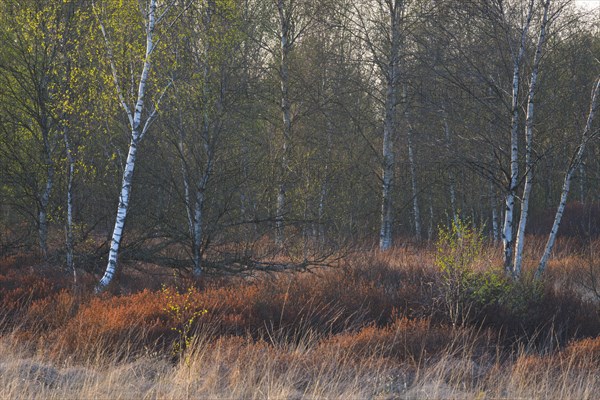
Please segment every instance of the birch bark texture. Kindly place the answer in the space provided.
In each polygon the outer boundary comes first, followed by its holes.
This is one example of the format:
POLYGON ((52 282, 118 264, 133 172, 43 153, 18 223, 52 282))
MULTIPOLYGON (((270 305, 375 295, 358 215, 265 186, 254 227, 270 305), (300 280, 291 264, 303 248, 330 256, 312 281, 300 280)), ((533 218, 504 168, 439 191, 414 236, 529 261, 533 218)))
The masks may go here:
MULTIPOLYGON (((155 38, 155 32, 157 21, 157 0, 150 0, 145 11, 146 16, 145 21, 146 34, 145 53, 137 91, 137 98, 132 110, 121 87, 111 40, 101 13, 95 2, 91 2, 106 46, 106 55, 119 101, 129 121, 130 133, 130 139, 128 153, 123 173, 116 218, 110 244, 107 267, 103 276, 96 287, 96 292, 101 292, 110 284, 117 270, 118 255, 129 207, 134 173, 137 156, 138 146, 157 115, 157 104, 150 112, 148 116, 144 118, 146 94, 150 72, 152 65, 151 58, 156 47, 155 38)), ((161 14, 160 19, 164 16, 169 7, 161 14)))
POLYGON ((277 0, 277 9, 279 20, 279 25, 280 63, 279 68, 280 96, 282 119, 283 124, 282 129, 282 141, 279 180, 277 194, 275 219, 276 227, 276 234, 275 238, 276 244, 282 246, 285 239, 284 228, 284 218, 286 210, 286 185, 288 172, 290 168, 289 159, 292 129, 291 106, 289 94, 290 83, 289 70, 289 55, 292 49, 294 38, 291 15, 293 4, 286 4, 284 0, 277 0))
POLYGON ((525 240, 525 233, 527 222, 531 193, 533 184, 534 174, 533 145, 533 134, 535 103, 534 101, 536 93, 540 63, 542 58, 549 20, 549 8, 552 0, 545 0, 543 7, 543 13, 530 80, 526 110, 527 110, 525 126, 525 166, 526 170, 525 175, 525 180, 521 204, 521 210, 515 246, 514 263, 512 269, 513 278, 517 279, 521 276, 523 257, 523 252, 525 240))
POLYGON ((582 134, 581 140, 569 163, 564 179, 562 187, 560 200, 553 223, 545 248, 534 277, 538 281, 543 274, 547 266, 548 261, 551 255, 567 201, 572 178, 582 161, 587 146, 589 142, 598 136, 600 129, 593 130, 593 125, 594 119, 598 111, 600 100, 600 74, 594 83, 591 94, 590 107, 586 124, 582 134))
POLYGON ((403 87, 404 119, 405 118, 407 134, 408 157, 411 180, 413 211, 415 238, 419 242, 422 238, 421 219, 419 201, 418 197, 417 176, 414 145, 413 140, 413 132, 410 121, 410 116, 407 93, 406 83, 403 87))
POLYGON ((382 160, 382 192, 381 221, 379 243, 380 250, 385 251, 392 247, 393 207, 393 195, 395 160, 394 141, 397 135, 397 125, 396 118, 398 85, 400 81, 400 58, 401 36, 400 27, 405 4, 402 0, 385 2, 389 13, 389 36, 390 40, 389 55, 385 64, 380 61, 380 66, 385 77, 386 90, 385 95, 385 105, 383 131, 382 160))
MULTIPOLYGON (((520 78, 521 70, 530 26, 534 11, 534 0, 529 0, 524 24, 521 31, 519 45, 516 51, 512 50, 513 64, 512 92, 511 105, 510 157, 510 176, 505 199, 505 217, 502 235, 504 254, 504 267, 505 271, 508 275, 512 275, 513 247, 514 245, 513 230, 516 192, 519 184, 519 142, 518 138, 519 118, 519 100, 520 78)), ((509 37, 509 42, 512 42, 509 37)))

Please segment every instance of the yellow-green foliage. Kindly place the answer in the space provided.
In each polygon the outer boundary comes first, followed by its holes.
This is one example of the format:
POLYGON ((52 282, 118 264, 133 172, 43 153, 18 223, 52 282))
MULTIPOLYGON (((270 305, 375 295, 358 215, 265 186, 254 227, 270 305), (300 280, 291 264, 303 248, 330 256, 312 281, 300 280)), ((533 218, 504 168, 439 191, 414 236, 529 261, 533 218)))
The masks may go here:
POLYGON ((457 219, 448 227, 440 227, 437 242, 435 264, 441 273, 441 300, 445 310, 453 324, 464 324, 469 317, 479 312, 484 308, 491 305, 505 302, 511 290, 510 282, 500 273, 496 271, 479 271, 474 268, 475 264, 482 254, 483 246, 483 235, 480 229, 475 228, 470 222, 457 219))
POLYGON ((453 274, 457 272, 468 273, 472 264, 481 254, 483 246, 483 237, 481 231, 476 229, 469 221, 463 221, 457 218, 449 227, 440 226, 438 234, 438 240, 436 246, 436 265, 444 274, 453 274))
POLYGON ((196 297, 196 288, 190 287, 185 293, 178 293, 177 288, 170 288, 163 285, 162 292, 166 304, 164 308, 173 324, 171 330, 177 333, 178 337, 173 343, 173 355, 178 356, 182 354, 184 350, 190 346, 194 340, 195 336, 192 332, 195 322, 202 316, 209 312, 205 309, 199 308, 193 303, 193 298, 196 297))

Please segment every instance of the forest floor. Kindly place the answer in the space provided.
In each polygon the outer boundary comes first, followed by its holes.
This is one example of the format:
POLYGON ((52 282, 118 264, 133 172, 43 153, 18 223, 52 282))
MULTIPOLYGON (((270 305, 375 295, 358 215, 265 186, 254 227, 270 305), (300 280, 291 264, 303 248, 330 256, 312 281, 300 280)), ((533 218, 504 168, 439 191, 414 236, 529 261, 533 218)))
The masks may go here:
POLYGON ((526 273, 522 282, 507 281, 496 267, 501 264, 499 248, 486 245, 476 259, 449 272, 440 265, 436 248, 409 246, 382 253, 375 250, 350 254, 335 268, 324 268, 307 272, 263 274, 252 277, 208 277, 198 284, 172 275, 165 286, 165 279, 123 266, 120 293, 93 294, 94 276, 79 272, 80 289, 72 291, 71 275, 24 254, 3 257, 0 262, 0 398, 21 399, 185 398, 272 399, 325 398, 329 399, 548 398, 593 399, 600 391, 600 311, 596 281, 600 281, 600 259, 595 254, 600 242, 578 246, 566 240, 560 241, 543 282, 537 284, 528 279, 541 246, 526 254, 526 273))

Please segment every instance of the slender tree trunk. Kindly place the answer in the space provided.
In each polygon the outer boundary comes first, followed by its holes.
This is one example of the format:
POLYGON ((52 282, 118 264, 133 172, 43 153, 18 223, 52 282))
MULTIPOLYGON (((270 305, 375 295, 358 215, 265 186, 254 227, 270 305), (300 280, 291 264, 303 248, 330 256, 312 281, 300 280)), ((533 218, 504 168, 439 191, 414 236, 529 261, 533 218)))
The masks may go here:
POLYGON ((385 251, 391 247, 392 241, 392 189, 394 177, 394 169, 395 163, 392 137, 395 130, 395 89, 392 84, 388 84, 386 104, 386 114, 384 124, 383 151, 383 173, 382 196, 382 210, 380 236, 380 249, 385 251))
POLYGON ((535 279, 540 279, 545 270, 552 251, 567 201, 571 180, 581 161, 584 155, 587 143, 598 135, 598 131, 593 131, 592 126, 594 119, 599 107, 600 87, 600 76, 598 76, 594 85, 591 96, 590 109, 588 116, 586 125, 583 132, 581 142, 571 160, 567 169, 563 183, 560 201, 557 210, 551 231, 543 254, 535 274, 535 279))
POLYGON ((526 21, 521 33, 520 45, 517 54, 513 54, 513 69, 512 92, 511 113, 512 115, 510 145, 511 150, 510 173, 510 178, 506 198, 505 217, 502 235, 504 251, 504 267, 507 274, 512 276, 512 270, 514 238, 513 235, 514 215, 516 192, 519 181, 519 159, 518 136, 519 114, 519 96, 520 74, 523 56, 525 52, 526 42, 528 35, 529 28, 533 13, 534 0, 530 0, 526 21))
POLYGON ((205 121, 203 129, 203 134, 204 146, 207 159, 202 175, 197 183, 194 207, 193 229, 193 257, 194 269, 193 273, 195 278, 199 278, 203 272, 202 259, 203 227, 204 214, 205 194, 208 183, 213 170, 214 156, 210 135, 210 126, 207 113, 205 113, 205 121))
POLYGON ((525 231, 528 217, 529 205, 534 176, 533 147, 534 100, 536 92, 539 68, 546 36, 546 31, 548 20, 548 11, 550 4, 550 0, 544 1, 544 9, 537 46, 531 75, 527 105, 527 110, 525 134, 526 140, 526 158, 525 162, 526 170, 525 181, 522 198, 520 219, 517 233, 515 249, 514 263, 512 272, 515 279, 519 278, 521 274, 523 257, 523 253, 525 238, 525 231))
POLYGON ((67 268, 73 272, 74 287, 77 285, 77 275, 74 262, 74 245, 73 222, 73 186, 75 163, 75 159, 73 155, 73 151, 70 144, 67 127, 63 128, 63 135, 68 163, 67 170, 67 214, 65 230, 66 238, 66 260, 67 268))
POLYGON ((277 4, 280 21, 280 28, 281 32, 280 41, 280 71, 281 105, 283 124, 282 150, 275 218, 276 226, 276 243, 282 246, 285 239, 284 228, 284 218, 286 211, 286 185, 289 169, 289 149, 291 138, 291 105, 289 97, 289 72, 288 57, 292 46, 289 16, 286 12, 283 0, 278 0, 277 4))
MULTIPOLYGON (((145 93, 151 66, 150 58, 155 48, 154 37, 156 18, 157 0, 150 0, 148 9, 146 31, 146 51, 142 70, 139 80, 136 103, 132 111, 128 104, 122 91, 110 40, 101 17, 97 12, 94 3, 93 5, 107 49, 107 55, 110 65, 114 84, 122 107, 127 115, 131 129, 130 144, 123 174, 116 219, 111 239, 107 266, 104 274, 96 288, 96 293, 104 290, 112 281, 117 269, 118 254, 128 211, 138 146, 157 114, 157 106, 152 110, 143 124, 142 117, 144 110, 145 93)), ((160 103, 160 97, 156 103, 160 103)))
POLYGON ((129 206, 134 171, 137 154, 137 147, 139 143, 139 132, 133 131, 123 175, 118 207, 116 219, 111 240, 107 267, 105 272, 97 287, 97 291, 104 289, 112 280, 116 272, 118 255, 129 206))
POLYGON ((383 136, 382 197, 380 240, 379 245, 380 249, 384 251, 389 249, 392 244, 392 233, 393 217, 392 208, 393 204, 392 200, 394 181, 395 158, 393 145, 396 134, 396 117, 397 95, 397 87, 399 79, 399 60, 401 40, 400 35, 400 21, 403 3, 398 1, 395 1, 390 11, 391 42, 390 55, 386 72, 386 92, 383 136))
MULTIPOLYGON (((52 159, 49 133, 47 128, 42 127, 42 135, 44 144, 44 148, 46 169, 46 181, 40 196, 38 204, 39 208, 38 213, 38 231, 39 243, 43 258, 47 260, 48 254, 48 247, 47 243, 48 235, 48 208, 50 196, 54 183, 54 177, 55 173, 54 166, 52 159)), ((42 125, 46 125, 45 121, 42 125)))
MULTIPOLYGON (((456 198, 455 179, 454 172, 452 167, 448 168, 449 191, 450 201, 452 217, 452 221, 457 224, 458 216, 458 212, 456 204, 456 198)), ((449 156, 452 150, 452 136, 450 127, 448 121, 447 113, 444 106, 442 106, 442 116, 443 120, 444 132, 446 151, 449 156)))
POLYGON ((193 263, 194 265, 193 274, 195 278, 199 278, 202 274, 203 267, 202 262, 202 251, 203 229, 203 211, 205 196, 203 185, 201 183, 198 188, 196 195, 194 211, 194 222, 193 249, 193 263))
POLYGON ((583 206, 585 204, 586 196, 586 175, 585 166, 583 160, 582 160, 579 165, 579 189, 580 201, 583 206))
POLYGON ((492 212, 492 235, 494 243, 497 244, 499 239, 499 224, 498 222, 499 218, 497 209, 496 198, 495 192, 492 183, 490 183, 490 204, 492 212))
POLYGON ((416 166, 414 154, 414 147, 412 139, 413 134, 409 118, 410 117, 409 113, 407 95, 407 90, 406 85, 403 88, 403 99, 405 110, 404 114, 406 122, 407 131, 408 156, 411 181, 414 225, 415 229, 415 237, 418 242, 422 239, 421 220, 417 185, 416 166))
POLYGON ((325 227, 323 221, 325 208, 325 204, 329 188, 329 172, 331 155, 333 147, 333 142, 332 138, 333 132, 333 127, 331 122, 328 117, 327 124, 327 146, 325 159, 324 172, 324 177, 321 186, 320 194, 319 199, 318 216, 319 242, 325 243, 325 227))
POLYGON ((194 230, 193 215, 192 204, 190 196, 190 181, 188 168, 185 159, 185 136, 182 119, 180 114, 180 136, 178 145, 178 149, 180 154, 180 166, 182 177, 183 186, 184 192, 184 200, 185 206, 188 225, 188 231, 192 239, 194 234, 193 232, 194 230))
POLYGON ((43 256, 45 260, 48 256, 48 247, 47 243, 48 233, 48 207, 50 195, 54 182, 54 169, 52 165, 47 165, 47 171, 46 182, 39 201, 38 224, 38 232, 40 248, 43 256))

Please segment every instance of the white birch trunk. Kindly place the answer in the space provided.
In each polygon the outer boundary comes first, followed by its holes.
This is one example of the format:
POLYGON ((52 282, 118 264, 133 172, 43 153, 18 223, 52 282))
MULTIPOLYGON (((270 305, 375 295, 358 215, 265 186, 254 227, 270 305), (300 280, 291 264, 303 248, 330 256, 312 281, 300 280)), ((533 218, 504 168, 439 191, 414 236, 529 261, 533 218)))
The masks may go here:
POLYGON ((155 48, 154 35, 156 16, 157 0, 150 0, 147 12, 146 39, 146 50, 143 67, 140 77, 137 94, 137 99, 133 112, 126 101, 118 79, 118 74, 111 45, 102 19, 96 13, 106 45, 108 57, 116 90, 122 107, 127 115, 131 128, 130 144, 123 174, 116 219, 111 239, 107 266, 104 274, 96 288, 96 293, 104 290, 111 282, 117 270, 118 254, 128 211, 137 152, 137 147, 154 119, 157 111, 156 106, 142 125, 142 115, 144 108, 146 86, 151 66, 151 56, 155 48))
MULTIPOLYGON (((46 181, 38 203, 39 207, 38 214, 38 231, 39 243, 43 258, 47 260, 48 254, 48 247, 47 243, 48 233, 48 208, 50 196, 54 183, 54 165, 52 159, 50 141, 48 129, 42 126, 42 136, 44 144, 46 171, 46 181)), ((42 125, 46 125, 45 121, 42 125)))
POLYGON ((495 192, 492 183, 490 183, 490 204, 492 212, 492 237, 495 244, 497 244, 499 239, 499 224, 498 222, 499 218, 497 209, 496 198, 495 192))
POLYGON ((48 256, 48 247, 47 243, 48 231, 48 207, 50 195, 53 186, 54 170, 53 165, 47 165, 47 171, 46 182, 40 198, 39 204, 38 223, 38 231, 40 248, 43 256, 45 260, 48 256))
POLYGON ((183 122, 180 114, 180 136, 178 146, 181 161, 180 164, 184 193, 184 204, 185 206, 189 233, 191 238, 193 238, 194 232, 193 234, 194 229, 192 204, 190 196, 190 181, 188 169, 185 159, 185 134, 183 126, 183 122))
POLYGON ((209 179, 212 173, 213 167, 213 150, 210 141, 210 127, 207 113, 205 113, 205 125, 203 129, 203 136, 205 151, 207 159, 202 176, 200 177, 196 187, 196 191, 194 207, 193 228, 193 259, 194 267, 193 274, 195 278, 201 277, 203 271, 202 258, 203 229, 205 194, 209 179))
POLYGON ((598 110, 600 93, 600 76, 598 76, 595 83, 592 91, 590 109, 585 127, 582 136, 581 142, 571 160, 566 172, 562 188, 561 196, 551 231, 543 254, 535 274, 535 279, 540 279, 547 266, 547 263, 551 255, 566 204, 569 192, 571 180, 583 157, 587 143, 598 135, 598 131, 592 131, 592 127, 593 121, 598 110))
MULTIPOLYGON (((204 48, 204 54, 205 62, 203 70, 202 91, 203 113, 202 133, 201 138, 203 142, 206 159, 206 163, 196 186, 196 191, 194 207, 193 228, 193 242, 192 251, 194 268, 193 269, 193 274, 196 279, 200 278, 203 272, 202 257, 203 229, 204 215, 205 193, 209 178, 212 172, 213 156, 211 134, 211 118, 209 114, 209 105, 212 102, 209 89, 210 83, 211 69, 208 61, 211 50, 210 45, 210 40, 204 48)), ((210 2, 203 21, 207 30, 210 28, 214 5, 210 2)), ((220 108, 219 102, 218 108, 220 108)))
POLYGON ((203 210, 205 197, 204 188, 199 187, 196 194, 194 214, 193 256, 193 261, 194 265, 193 274, 195 278, 199 278, 202 274, 202 257, 203 223, 203 210))
POLYGON ((381 222, 379 248, 383 251, 388 250, 392 244, 392 227, 393 223, 392 216, 392 200, 394 180, 395 156, 394 154, 393 143, 396 133, 396 124, 397 86, 399 78, 400 27, 399 27, 402 8, 402 2, 396 0, 390 10, 390 18, 391 40, 390 54, 386 74, 386 92, 383 136, 382 195, 381 222))
POLYGON ((523 258, 523 252, 525 240, 525 233, 534 174, 533 170, 534 166, 532 155, 533 146, 534 101, 536 92, 539 68, 546 36, 546 30, 548 22, 548 12, 550 4, 550 0, 546 0, 544 3, 543 15, 532 69, 527 104, 527 109, 525 133, 526 141, 526 158, 525 162, 526 170, 525 180, 522 198, 520 219, 516 238, 514 262, 512 273, 515 279, 519 278, 521 274, 523 258))
POLYGON ((75 161, 69 139, 67 127, 63 128, 63 137, 65 145, 68 165, 67 168, 67 214, 65 230, 66 240, 66 260, 67 268, 72 271, 75 287, 77 284, 77 275, 74 262, 74 245, 73 222, 73 185, 75 161))
POLYGON ((291 137, 291 106, 289 96, 289 75, 288 56, 292 46, 289 16, 285 9, 284 0, 278 0, 277 5, 280 22, 280 64, 280 72, 281 106, 283 124, 282 151, 277 199, 275 220, 276 224, 276 243, 282 246, 285 239, 284 228, 284 217, 286 210, 286 184, 289 168, 289 149, 291 137))
POLYGON ((510 179, 506 197, 505 218, 502 236, 504 251, 504 265, 505 271, 508 275, 512 275, 512 268, 514 239, 513 235, 514 211, 516 192, 519 181, 519 162, 518 139, 519 111, 519 96, 520 74, 521 67, 526 45, 530 23, 533 15, 534 0, 530 0, 525 24, 522 30, 520 44, 517 54, 513 54, 513 69, 512 92, 511 111, 512 115, 511 126, 511 134, 510 145, 511 149, 510 174, 510 179))
POLYGON ((112 280, 116 272, 117 265, 118 253, 122 237, 128 211, 134 171, 137 153, 137 148, 139 141, 139 132, 133 131, 123 175, 118 207, 117 214, 110 245, 107 269, 97 287, 97 291, 104 289, 112 280))
POLYGON ((407 90, 405 85, 403 91, 403 99, 405 110, 404 116, 406 121, 409 168, 411 177, 411 185, 413 201, 413 214, 416 240, 418 241, 422 240, 421 220, 418 196, 416 169, 412 136, 413 134, 409 120, 409 113, 407 97, 407 90))
POLYGON ((383 173, 382 196, 382 210, 380 236, 380 249, 384 251, 390 249, 392 242, 392 190, 395 160, 394 159, 393 142, 392 137, 395 130, 395 120, 394 116, 395 110, 395 90, 392 84, 388 84, 386 104, 386 114, 384 124, 383 151, 383 173))

